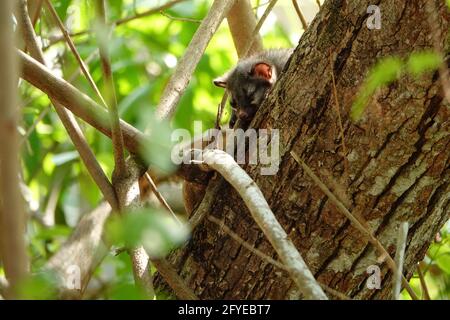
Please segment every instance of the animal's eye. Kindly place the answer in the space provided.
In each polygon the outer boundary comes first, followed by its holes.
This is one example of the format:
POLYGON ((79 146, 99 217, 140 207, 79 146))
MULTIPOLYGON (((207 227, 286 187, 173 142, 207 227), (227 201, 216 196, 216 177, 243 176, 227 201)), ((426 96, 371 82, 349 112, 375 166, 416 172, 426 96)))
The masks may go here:
POLYGON ((236 101, 234 100, 230 100, 230 104, 232 108, 236 108, 236 101))

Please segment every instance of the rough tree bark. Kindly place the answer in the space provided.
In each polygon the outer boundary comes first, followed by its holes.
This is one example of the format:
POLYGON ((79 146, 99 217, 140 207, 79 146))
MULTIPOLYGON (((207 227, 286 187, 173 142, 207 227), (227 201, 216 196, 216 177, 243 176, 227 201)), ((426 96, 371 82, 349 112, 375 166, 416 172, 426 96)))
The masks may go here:
MULTIPOLYGON (((406 246, 404 273, 409 280, 418 261, 422 260, 436 233, 448 219, 450 208, 450 136, 447 101, 443 100, 438 74, 427 74, 416 80, 406 76, 388 87, 380 90, 370 102, 362 120, 355 125, 348 119, 351 104, 368 71, 379 58, 392 55, 406 56, 413 51, 433 47, 425 9, 425 0, 409 1, 384 0, 372 1, 331 0, 326 2, 298 45, 284 74, 257 114, 252 124, 255 128, 280 128, 280 169, 275 176, 261 176, 259 166, 246 166, 247 170, 261 189, 272 209, 319 282, 357 299, 390 299, 392 272, 379 259, 374 249, 336 208, 304 172, 289 153, 294 150, 353 212, 365 218, 370 228, 393 257, 399 223, 407 220, 410 226, 406 246), (367 6, 377 4, 382 12, 382 30, 367 29, 367 6), (382 283, 379 290, 368 289, 365 282, 369 276, 365 269, 372 265, 380 266, 382 283), (340 105, 347 152, 344 156, 332 85, 332 71, 336 79, 337 93, 340 105)), ((281 299, 296 297, 295 287, 286 273, 246 249, 206 218, 194 231, 191 241, 183 248, 173 253, 169 260, 176 265, 181 275, 201 299, 281 299)), ((276 259, 274 252, 251 217, 237 193, 224 182, 220 187, 210 209, 210 214, 221 220, 244 240, 276 259)), ((446 40, 450 17, 443 1, 439 1, 438 25, 442 33, 440 39, 448 57, 449 45, 446 40)), ((167 288, 159 278, 157 285, 161 291, 167 288)))

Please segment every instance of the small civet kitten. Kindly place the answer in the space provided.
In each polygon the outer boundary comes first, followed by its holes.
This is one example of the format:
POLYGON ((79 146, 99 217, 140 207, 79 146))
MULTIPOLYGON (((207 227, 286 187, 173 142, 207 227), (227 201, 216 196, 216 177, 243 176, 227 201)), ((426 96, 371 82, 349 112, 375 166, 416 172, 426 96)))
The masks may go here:
POLYGON ((270 88, 274 85, 293 51, 293 49, 276 49, 263 52, 239 61, 235 67, 220 77, 214 80, 215 85, 221 87, 226 88, 230 96, 230 101, 232 113, 229 125, 233 127, 238 118, 247 123, 252 120, 257 110, 269 91, 270 88))

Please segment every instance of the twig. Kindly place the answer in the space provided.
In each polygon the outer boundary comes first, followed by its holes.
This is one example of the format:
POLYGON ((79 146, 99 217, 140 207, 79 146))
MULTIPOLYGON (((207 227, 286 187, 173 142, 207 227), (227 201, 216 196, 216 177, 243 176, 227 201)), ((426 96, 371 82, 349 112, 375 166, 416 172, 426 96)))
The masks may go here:
POLYGON ((189 22, 200 24, 203 21, 201 20, 195 19, 183 17, 176 17, 172 16, 161 10, 160 13, 162 15, 168 18, 169 19, 176 21, 189 22))
POLYGON ((215 127, 216 129, 220 129, 220 122, 222 117, 223 111, 225 107, 228 97, 227 91, 225 91, 223 95, 222 99, 218 107, 217 115, 216 116, 215 127))
MULTIPOLYGON (((45 116, 51 108, 51 105, 49 105, 43 109, 39 115, 28 129, 27 131, 22 138, 21 143, 22 144, 26 141, 35 129, 37 125, 45 116)), ((73 73, 69 78, 68 80, 70 83, 74 81, 77 76, 78 76, 81 69, 76 69, 73 73)), ((86 60, 86 63, 88 63, 96 56, 97 52, 95 51, 90 54, 86 60)), ((28 104, 29 103, 24 103, 24 105, 28 104)))
MULTIPOLYGON (((48 95, 48 96, 67 108, 79 117, 107 136, 111 138, 111 131, 109 119, 107 111, 99 105, 88 96, 82 93, 72 85, 63 79, 56 76, 47 68, 32 58, 21 51, 16 50, 21 66, 21 77, 48 95)), ((142 151, 139 146, 145 142, 146 138, 143 133, 127 123, 121 120, 121 126, 125 145, 130 152, 138 154, 142 151)))
POLYGON ((106 23, 105 8, 105 4, 104 0, 96 0, 97 28, 97 39, 99 46, 100 57, 105 84, 105 87, 107 102, 109 109, 109 117, 111 124, 113 151, 115 165, 113 175, 113 180, 116 178, 124 178, 127 174, 127 169, 125 165, 123 136, 120 125, 120 119, 117 107, 117 101, 110 61, 109 56, 108 41, 107 36, 109 33, 106 23))
POLYGON ((241 58, 248 54, 252 55, 262 51, 263 49, 263 45, 261 37, 257 34, 248 53, 246 52, 248 43, 253 37, 253 32, 257 24, 256 17, 251 7, 251 4, 249 0, 240 0, 235 2, 235 3, 230 10, 227 16, 227 20, 228 24, 238 56, 241 58))
POLYGON ((135 284, 142 289, 143 289, 147 297, 151 298, 154 297, 153 278, 151 274, 150 259, 144 248, 141 246, 130 250, 130 254, 132 265, 135 284))
POLYGON ((233 239, 244 247, 248 250, 269 263, 285 271, 289 272, 289 269, 281 263, 277 261, 265 254, 261 251, 248 243, 235 233, 227 226, 226 226, 224 221, 218 219, 211 215, 206 218, 220 227, 226 233, 233 239))
POLYGON ((150 175, 149 175, 147 171, 145 174, 145 177, 149 184, 153 192, 159 201, 171 214, 174 219, 180 224, 182 224, 180 220, 179 220, 177 216, 168 203, 162 195, 157 188, 157 187, 150 175))
POLYGON ((302 25, 302 27, 306 32, 306 30, 308 27, 306 20, 297 2, 297 0, 292 0, 293 5, 298 16, 302 25))
POLYGON ((29 11, 33 27, 34 26, 35 26, 40 16, 43 0, 36 0, 34 1, 30 1, 27 3, 28 7, 28 11, 29 11))
MULTIPOLYGON (((301 160, 295 152, 291 151, 291 155, 295 160, 295 161, 301 165, 303 169, 308 175, 320 188, 336 206, 343 215, 348 218, 356 229, 360 231, 375 248, 379 251, 382 256, 386 258, 387 263, 390 269, 394 272, 397 268, 395 262, 383 246, 375 236, 370 232, 366 226, 368 222, 362 221, 362 217, 356 218, 345 206, 325 185, 314 173, 305 162, 301 160)), ((413 291, 405 277, 403 275, 402 280, 403 285, 413 299, 417 300, 418 298, 414 291, 413 291)))
POLYGON ((210 167, 220 173, 234 188, 240 195, 247 206, 251 214, 279 256, 284 265, 289 269, 289 273, 295 283, 306 299, 313 299, 328 300, 322 289, 314 278, 298 251, 288 237, 286 233, 275 217, 262 193, 253 180, 248 175, 234 160, 228 153, 216 149, 214 150, 205 150, 202 154, 204 162, 210 167))
POLYGON ((189 220, 189 225, 193 231, 203 220, 209 213, 212 204, 215 199, 216 201, 217 194, 224 180, 221 176, 220 178, 210 181, 205 191, 205 194, 202 200, 198 206, 193 212, 189 220))
MULTIPOLYGON (((140 18, 146 17, 153 14, 158 13, 163 10, 166 10, 175 5, 181 2, 188 1, 186 0, 173 0, 175 1, 170 1, 160 6, 153 8, 147 10, 140 13, 137 13, 131 16, 119 19, 111 23, 111 26, 115 27, 140 18)), ((91 28, 86 30, 79 31, 77 32, 69 33, 70 37, 76 37, 85 35, 92 32, 91 28)), ((64 36, 58 37, 52 40, 48 47, 63 40, 64 36)))
MULTIPOLYGON (((66 110, 56 99, 50 97, 51 102, 55 107, 56 111, 68 133, 72 141, 88 171, 98 186, 105 198, 114 210, 118 210, 118 203, 113 188, 89 146, 80 128, 73 115, 66 110)), ((38 59, 41 63, 45 64, 43 54, 37 42, 35 33, 28 14, 25 0, 20 0, 18 18, 23 34, 24 39, 32 55, 38 59)), ((61 94, 66 95, 64 91, 61 94)))
POLYGON ((393 277, 393 300, 400 300, 400 293, 401 289, 404 259, 405 252, 406 248, 406 244, 408 232, 408 228, 409 226, 408 222, 402 222, 399 227, 397 239, 397 244, 396 248, 395 261, 397 267, 393 277))
POLYGON ((10 285, 6 298, 17 298, 17 286, 27 273, 27 257, 24 233, 25 229, 26 217, 19 187, 19 138, 17 130, 18 122, 17 79, 17 60, 14 54, 14 36, 12 18, 15 1, 11 0, 2 0, 0 4, 0 69, 2 73, 0 80, 0 99, 2 107, 0 114, 0 142, 1 146, 0 159, 0 241, 1 247, 0 254, 5 275, 10 285))
POLYGON ((271 1, 265 10, 263 14, 259 20, 252 33, 252 35, 244 51, 243 57, 249 56, 248 55, 252 47, 254 42, 259 36, 259 32, 266 19, 270 13, 277 2, 279 0, 271 0, 271 1))
POLYGON ((23 144, 29 137, 35 129, 38 123, 47 115, 50 110, 51 106, 49 105, 44 108, 32 124, 25 133, 22 138, 20 143, 23 144))
MULTIPOLYGON (((259 257, 264 260, 278 268, 279 268, 289 273, 289 269, 281 263, 275 260, 250 244, 244 240, 238 235, 232 231, 229 227, 226 226, 224 221, 218 219, 213 216, 208 216, 208 220, 216 224, 217 225, 234 240, 245 248, 259 257)), ((352 300, 344 294, 321 283, 318 284, 327 292, 337 297, 342 300, 352 300)))
POLYGON ((349 170, 349 165, 347 157, 347 150, 345 142, 344 128, 343 127, 340 109, 340 106, 338 98, 336 85, 334 72, 332 63, 331 54, 331 49, 330 51, 329 58, 330 62, 330 66, 331 74, 332 79, 333 93, 335 100, 335 109, 338 116, 338 121, 339 125, 342 144, 342 153, 344 163, 345 171, 345 177, 346 183, 348 182, 349 170))
MULTIPOLYGON (((215 0, 207 15, 199 26, 183 56, 180 60, 176 69, 165 88, 157 107, 156 114, 157 118, 161 120, 166 120, 170 118, 175 111, 176 107, 188 84, 196 67, 200 60, 210 40, 236 0, 215 0)), ((146 132, 150 130, 148 126, 146 132)))
POLYGON ((195 294, 184 282, 184 281, 172 266, 164 259, 157 260, 153 259, 152 262, 153 264, 164 279, 174 291, 178 298, 184 300, 200 300, 195 294))
POLYGON ((418 263, 417 266, 417 271, 419 278, 422 290, 422 299, 426 300, 430 300, 430 297, 428 287, 426 283, 425 278, 420 266, 420 263, 418 263))
MULTIPOLYGON (((151 259, 151 261, 154 266, 180 299, 194 300, 198 300, 198 298, 190 288, 186 285, 184 281, 177 273, 167 260, 163 259, 151 259)), ((148 173, 146 171, 145 176, 149 183, 154 193, 161 204, 172 214, 176 221, 178 221, 181 225, 181 222, 175 214, 168 203, 159 191, 148 173)))
POLYGON ((81 70, 85 76, 88 82, 104 106, 106 107, 106 103, 90 73, 87 66, 81 57, 76 48, 68 32, 63 23, 59 17, 58 14, 49 0, 45 0, 47 8, 48 8, 54 20, 63 34, 64 37, 69 47, 76 59, 79 65, 81 70))
POLYGON ((186 0, 174 0, 166 3, 160 6, 153 8, 147 10, 140 13, 138 13, 132 16, 119 19, 114 22, 113 21, 113 25, 118 26, 122 24, 126 23, 130 21, 145 17, 155 13, 157 13, 161 11, 166 10, 175 5, 186 0))

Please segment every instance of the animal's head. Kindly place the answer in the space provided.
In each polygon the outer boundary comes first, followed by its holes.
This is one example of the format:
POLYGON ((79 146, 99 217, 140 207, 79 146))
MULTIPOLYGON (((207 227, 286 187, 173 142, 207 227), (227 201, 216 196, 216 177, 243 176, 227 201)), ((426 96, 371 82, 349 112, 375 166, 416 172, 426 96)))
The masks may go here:
POLYGON ((276 80, 276 70, 270 63, 263 61, 253 61, 250 59, 239 62, 236 67, 222 76, 214 80, 215 86, 226 88, 230 95, 230 104, 239 119, 246 121, 251 120, 265 97, 268 91, 272 86, 276 80))

